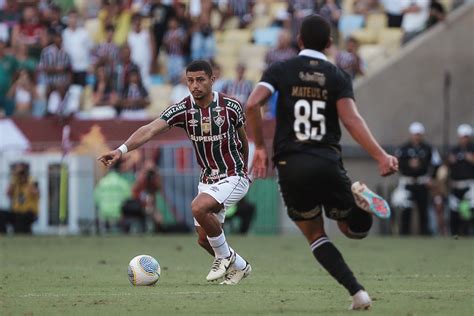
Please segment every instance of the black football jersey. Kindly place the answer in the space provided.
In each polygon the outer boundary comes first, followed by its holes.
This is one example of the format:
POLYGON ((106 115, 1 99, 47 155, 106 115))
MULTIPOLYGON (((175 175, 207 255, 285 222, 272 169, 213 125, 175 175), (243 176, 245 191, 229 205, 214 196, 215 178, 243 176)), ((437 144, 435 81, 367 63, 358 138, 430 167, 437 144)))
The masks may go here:
POLYGON ((278 91, 278 95, 276 115, 276 129, 274 137, 274 158, 284 154, 296 152, 320 154, 330 148, 336 148, 340 151, 339 145, 341 134, 336 104, 339 99, 346 98, 354 98, 351 79, 349 75, 339 68, 326 60, 325 56, 321 53, 313 50, 302 50, 298 56, 283 62, 275 63, 265 71, 259 84, 263 85, 273 91, 278 91))

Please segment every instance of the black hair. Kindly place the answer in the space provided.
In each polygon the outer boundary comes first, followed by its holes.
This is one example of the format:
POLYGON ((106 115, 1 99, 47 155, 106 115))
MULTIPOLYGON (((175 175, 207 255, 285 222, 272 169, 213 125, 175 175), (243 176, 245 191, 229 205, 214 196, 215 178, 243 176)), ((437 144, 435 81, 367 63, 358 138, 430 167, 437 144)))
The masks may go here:
POLYGON ((210 78, 213 74, 212 68, 210 63, 204 60, 197 60, 192 62, 187 66, 186 70, 186 74, 187 72, 191 72, 204 71, 210 78))
POLYGON ((300 36, 305 49, 311 49, 319 51, 326 49, 330 41, 331 28, 327 20, 323 17, 315 14, 305 17, 301 25, 300 32, 300 36))

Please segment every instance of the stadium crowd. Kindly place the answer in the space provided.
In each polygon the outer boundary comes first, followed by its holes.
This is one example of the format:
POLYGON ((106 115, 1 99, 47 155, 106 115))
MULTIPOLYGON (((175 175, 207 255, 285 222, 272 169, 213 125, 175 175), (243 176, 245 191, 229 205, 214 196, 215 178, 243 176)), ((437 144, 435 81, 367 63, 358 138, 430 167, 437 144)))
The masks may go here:
MULTIPOLYGON (((403 42, 407 42, 426 28, 445 18, 446 10, 438 0, 397 1, 385 0, 292 0, 288 1, 256 0, 97 0, 91 1, 1 0, 0 5, 0 116, 17 116, 74 115, 80 118, 100 119, 105 118, 146 119, 186 94, 182 80, 184 66, 192 60, 205 59, 213 62, 216 73, 224 74, 215 85, 216 89, 235 97, 245 103, 249 93, 262 70, 270 64, 297 55, 296 32, 302 19, 309 14, 317 12, 329 20, 333 29, 334 48, 329 53, 333 61, 355 78, 365 74, 366 62, 358 51, 360 44, 370 43, 373 21, 384 21, 383 29, 403 30, 403 42), (261 67, 251 63, 245 56, 234 63, 218 57, 227 46, 219 40, 231 32, 233 26, 253 33, 246 40, 257 47, 264 47, 264 53, 253 57, 262 59, 261 67), (151 109, 156 101, 149 91, 158 89, 157 98, 166 99, 158 109, 151 109), (167 85, 168 90, 156 87, 167 85), (246 68, 251 72, 246 77, 246 68), (235 68, 235 77, 231 74, 235 68)), ((455 0, 453 7, 463 1, 455 0)), ((230 46, 230 50, 241 48, 230 46)))

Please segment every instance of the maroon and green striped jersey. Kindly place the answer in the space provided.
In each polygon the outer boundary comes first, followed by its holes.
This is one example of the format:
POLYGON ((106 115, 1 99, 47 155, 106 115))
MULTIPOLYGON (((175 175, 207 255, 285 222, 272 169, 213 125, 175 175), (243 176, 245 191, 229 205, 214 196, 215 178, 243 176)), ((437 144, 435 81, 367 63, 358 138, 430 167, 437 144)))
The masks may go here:
POLYGON ((207 184, 214 183, 226 177, 233 176, 238 176, 247 177, 247 171, 244 158, 243 145, 238 135, 237 130, 245 124, 245 114, 239 102, 222 94, 217 92, 213 92, 214 97, 212 103, 206 108, 201 108, 196 104, 191 96, 186 97, 180 102, 167 108, 161 115, 160 118, 166 121, 170 127, 180 127, 185 130, 194 147, 198 163, 202 167, 200 181, 207 184))

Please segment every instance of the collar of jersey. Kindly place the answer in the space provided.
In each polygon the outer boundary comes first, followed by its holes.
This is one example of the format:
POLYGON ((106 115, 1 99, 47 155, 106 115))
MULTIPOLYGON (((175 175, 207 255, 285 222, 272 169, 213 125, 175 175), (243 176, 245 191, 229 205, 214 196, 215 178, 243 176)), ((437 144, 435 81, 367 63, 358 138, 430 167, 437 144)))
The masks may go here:
POLYGON ((303 49, 299 54, 300 56, 304 56, 317 59, 321 59, 327 61, 327 57, 321 52, 315 50, 307 49, 303 49))
MULTIPOLYGON (((191 93, 190 92, 190 97, 193 107, 195 107, 199 108, 199 107, 195 102, 195 101, 191 93)), ((216 91, 211 92, 213 93, 214 99, 213 97, 213 102, 217 102, 218 98, 218 92, 216 91)))

